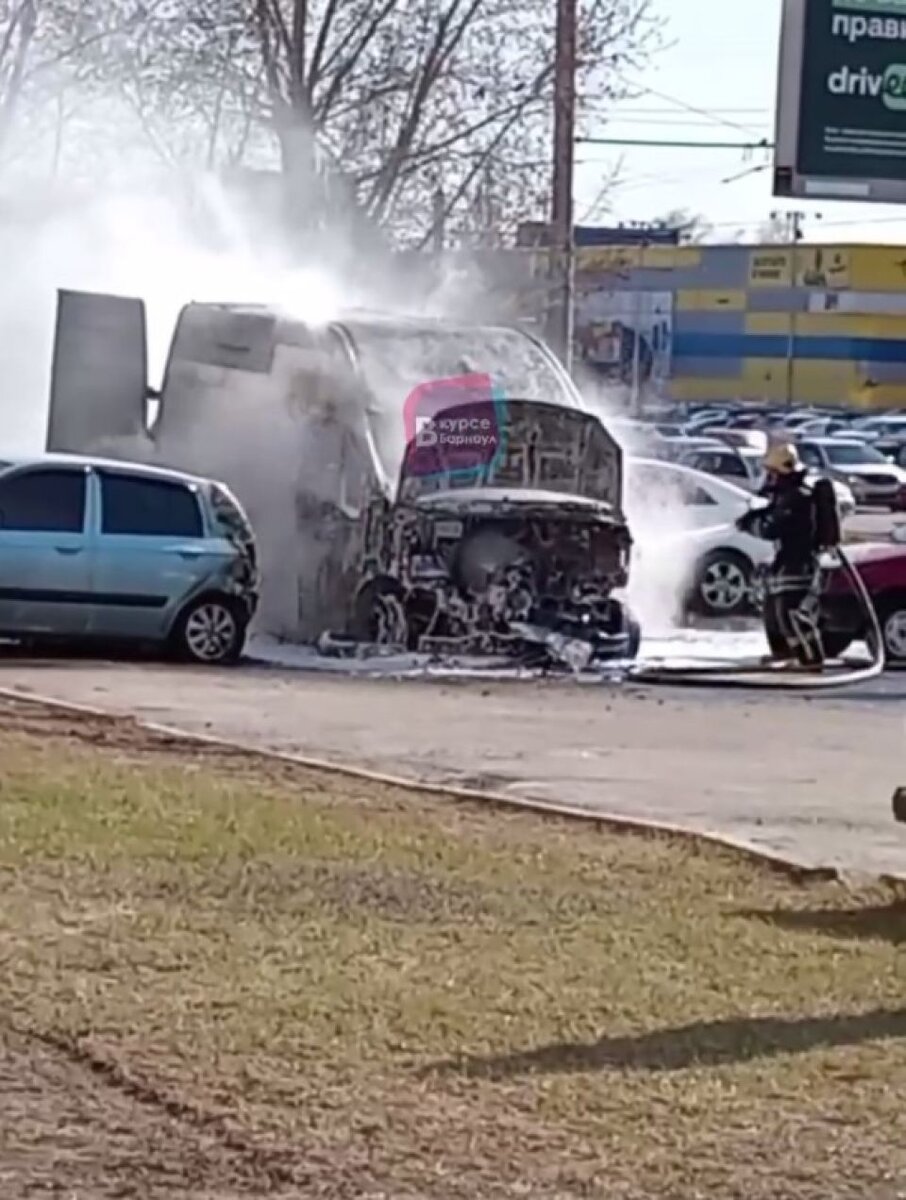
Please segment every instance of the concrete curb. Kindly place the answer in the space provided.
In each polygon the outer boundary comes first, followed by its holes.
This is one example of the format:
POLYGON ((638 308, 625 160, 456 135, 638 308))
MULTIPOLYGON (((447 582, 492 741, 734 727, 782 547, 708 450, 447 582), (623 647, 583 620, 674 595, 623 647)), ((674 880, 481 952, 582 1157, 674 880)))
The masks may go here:
MULTIPOLYGON (((526 798, 518 798, 501 793, 419 781, 413 778, 391 775, 347 764, 279 751, 149 721, 84 704, 66 701, 36 693, 23 693, 14 689, 0 688, 0 700, 36 706, 111 723, 128 722, 145 731, 189 744, 202 745, 243 755, 374 783, 403 790, 532 814, 550 819, 579 821, 618 833, 669 837, 731 852, 748 861, 781 873, 796 882, 845 882, 850 872, 833 867, 818 867, 767 851, 749 842, 726 835, 694 830, 683 826, 526 798)), ((869 877, 882 884, 900 886, 903 880, 887 875, 869 877)))

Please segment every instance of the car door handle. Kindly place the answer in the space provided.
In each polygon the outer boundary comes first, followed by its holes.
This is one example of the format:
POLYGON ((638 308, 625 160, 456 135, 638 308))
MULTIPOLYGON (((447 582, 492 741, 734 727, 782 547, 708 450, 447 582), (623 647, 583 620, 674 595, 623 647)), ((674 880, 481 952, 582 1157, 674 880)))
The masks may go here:
POLYGON ((83 548, 78 546, 58 546, 54 547, 59 554, 68 555, 76 555, 82 553, 83 548))
POLYGON ((189 560, 200 558, 205 552, 199 548, 178 548, 177 553, 183 558, 189 560))

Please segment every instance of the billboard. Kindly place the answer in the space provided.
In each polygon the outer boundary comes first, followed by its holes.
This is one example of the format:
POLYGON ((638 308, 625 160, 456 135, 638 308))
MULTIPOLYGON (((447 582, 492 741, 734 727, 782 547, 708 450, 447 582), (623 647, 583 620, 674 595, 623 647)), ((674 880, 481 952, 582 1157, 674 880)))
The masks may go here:
POLYGON ((906 203, 906 0, 784 0, 781 36, 773 194, 784 197, 906 203))
POLYGON ((576 344, 581 361, 602 379, 616 383, 664 386, 670 375, 673 333, 673 292, 652 292, 637 290, 616 291, 593 285, 577 288, 574 323, 576 344))
POLYGON ((851 287, 850 255, 847 249, 830 246, 798 246, 791 247, 778 246, 753 250, 750 255, 748 290, 764 288, 775 289, 795 286, 800 288, 838 290, 851 287))

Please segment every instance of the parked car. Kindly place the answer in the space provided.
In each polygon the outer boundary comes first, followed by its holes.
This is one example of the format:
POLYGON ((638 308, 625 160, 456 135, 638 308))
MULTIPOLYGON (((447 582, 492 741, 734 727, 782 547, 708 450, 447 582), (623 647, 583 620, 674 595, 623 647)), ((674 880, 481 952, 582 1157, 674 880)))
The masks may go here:
POLYGON ((892 464, 876 449, 859 441, 839 438, 823 438, 799 442, 798 448, 804 464, 844 483, 851 488, 858 504, 885 507, 894 512, 906 511, 906 470, 892 464))
MULTIPOLYGON (((879 620, 887 658, 891 664, 906 664, 906 543, 865 543, 849 547, 847 553, 873 601, 879 620)), ((866 635, 865 618, 849 577, 839 564, 827 567, 822 605, 824 616, 824 637, 826 652, 835 657, 843 653, 854 642, 863 640, 866 635)))
MULTIPOLYGON (((746 429, 730 428, 728 429, 715 429, 713 436, 722 443, 730 447, 743 451, 750 450, 763 456, 767 451, 769 440, 767 433, 760 429, 746 429)), ((705 430, 706 435, 710 432, 705 430)))
POLYGON ((184 473, 125 462, 58 454, 7 462, 0 470, 0 636, 28 642, 93 640, 152 644, 198 664, 227 664, 239 659, 257 602, 257 557, 254 535, 242 508, 224 484, 184 473))
POLYGON ((906 415, 878 416, 860 427, 859 436, 863 437, 867 434, 872 446, 891 461, 902 467, 906 467, 906 415))
POLYGON ((694 449, 679 453, 676 461, 690 468, 728 482, 752 492, 758 489, 761 472, 760 462, 763 456, 756 453, 747 455, 732 446, 724 446, 714 449, 694 449))
MULTIPOLYGON (((687 454, 693 451, 706 449, 711 450, 723 450, 723 444, 714 437, 684 436, 675 438, 661 437, 654 447, 657 453, 652 456, 672 461, 678 461, 687 454)), ((642 454, 642 450, 636 450, 637 453, 642 454)))
POLYGON ((655 569, 649 564, 654 558, 662 587, 673 587, 682 611, 720 619, 737 616, 752 611, 752 589, 757 570, 772 561, 773 544, 737 530, 734 522, 752 505, 752 493, 712 476, 675 463, 644 459, 630 459, 627 466, 627 512, 634 529, 646 535, 637 542, 634 558, 638 577, 655 569))
POLYGON ((821 415, 811 409, 806 410, 796 410, 777 415, 769 419, 768 426, 772 435, 775 439, 784 438, 794 438, 798 436, 801 429, 821 415))
MULTIPOLYGON (((736 450, 728 449, 721 450, 703 449, 679 454, 676 461, 695 470, 706 473, 754 493, 759 491, 764 482, 763 455, 749 447, 736 450)), ((832 480, 842 520, 850 518, 856 512, 856 503, 852 488, 836 480, 832 480)))

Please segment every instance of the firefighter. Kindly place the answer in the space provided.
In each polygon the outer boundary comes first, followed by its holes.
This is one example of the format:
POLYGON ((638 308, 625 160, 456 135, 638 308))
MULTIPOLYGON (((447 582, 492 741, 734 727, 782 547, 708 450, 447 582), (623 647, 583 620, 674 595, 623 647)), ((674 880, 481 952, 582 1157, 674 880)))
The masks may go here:
MULTIPOLYGON (((823 515, 816 499, 816 487, 810 481, 794 445, 781 443, 769 448, 764 461, 766 480, 761 495, 769 501, 766 506, 751 509, 736 523, 741 530, 775 543, 776 553, 767 574, 764 617, 765 629, 771 652, 770 662, 796 665, 805 670, 822 671, 825 659, 820 630, 820 580, 819 555, 828 540, 823 531, 823 515)), ((819 481, 820 497, 826 497, 826 481, 819 481)))

